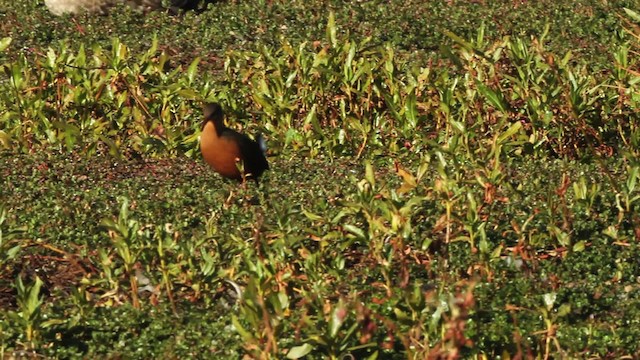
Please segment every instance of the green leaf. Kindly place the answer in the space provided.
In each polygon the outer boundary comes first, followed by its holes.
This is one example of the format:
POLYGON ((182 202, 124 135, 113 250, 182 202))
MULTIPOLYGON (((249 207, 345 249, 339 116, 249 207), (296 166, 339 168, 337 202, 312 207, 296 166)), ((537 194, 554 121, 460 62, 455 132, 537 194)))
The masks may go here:
POLYGON ((200 61, 200 57, 196 57, 191 63, 188 68, 187 73, 187 79, 190 86, 193 82, 195 78, 196 72, 198 68, 198 65, 200 61))
POLYGON ((297 70, 290 73, 285 82, 285 84, 286 88, 290 88, 292 86, 293 82, 296 79, 298 72, 297 70))
POLYGON ((582 252, 585 248, 586 244, 584 240, 580 240, 582 241, 579 241, 573 245, 573 251, 576 252, 582 252))
POLYGON ((376 349, 376 351, 368 357, 367 358, 366 360, 374 360, 378 359, 379 353, 376 349))
POLYGON ((415 91, 414 89, 407 97, 405 104, 405 117, 408 121, 408 129, 405 125, 405 131, 414 129, 417 125, 417 103, 415 91))
POLYGON ((571 314, 571 305, 569 304, 563 304, 558 308, 557 315, 559 317, 563 317, 571 314))
POLYGON ((151 46, 148 50, 146 55, 148 60, 150 58, 151 58, 155 56, 158 48, 158 41, 157 32, 153 37, 151 46))
POLYGON ((253 337, 240 323, 236 315, 232 315, 232 322, 233 326, 238 333, 242 338, 246 340, 250 340, 254 338, 253 337))
POLYGON ((86 65, 86 56, 84 44, 81 44, 77 54, 75 58, 75 65, 79 67, 85 67, 86 65))
POLYGON ((55 51, 51 48, 48 48, 47 53, 47 64, 50 69, 54 69, 56 60, 57 58, 55 51))
POLYGON ((340 301, 332 313, 330 321, 330 334, 329 334, 331 338, 336 338, 339 330, 343 324, 347 317, 347 310, 340 301))
POLYGON ((37 311, 42 303, 42 298, 39 296, 41 287, 43 284, 42 280, 36 276, 34 284, 29 288, 28 293, 26 300, 26 303, 21 306, 21 310, 29 314, 29 317, 37 311))
POLYGON ((623 8, 627 15, 633 20, 638 23, 640 23, 640 14, 632 10, 627 8, 623 8))
POLYGON ((307 343, 305 343, 305 344, 291 348, 287 354, 286 357, 289 359, 298 359, 303 357, 310 353, 313 349, 313 346, 307 343))
POLYGON ((476 80, 476 83, 478 88, 478 92, 495 108, 499 110, 504 113, 507 109, 506 103, 502 94, 499 90, 494 90, 476 80))
POLYGON ((484 58, 485 56, 481 51, 476 48, 473 44, 465 40, 454 33, 448 30, 445 29, 441 31, 451 39, 465 49, 479 56, 484 58))
POLYGON ((335 15, 334 11, 330 11, 326 30, 327 38, 330 42, 333 48, 334 46, 334 49, 337 45, 336 29, 335 20, 335 15))
POLYGON ((12 38, 10 37, 5 37, 0 40, 0 51, 3 51, 8 48, 12 41, 12 38))
POLYGON ((513 123, 507 130, 498 137, 497 142, 498 143, 500 144, 505 142, 505 140, 506 140, 518 132, 519 132, 522 127, 522 123, 518 121, 518 122, 513 123))
POLYGON ((10 148, 11 140, 10 136, 5 132, 1 130, 0 131, 0 146, 6 149, 10 148))
POLYGON ((368 183, 373 187, 375 187, 375 177, 373 169, 373 167, 370 161, 367 161, 365 165, 365 178, 368 183))
POLYGON ((189 100, 197 100, 199 95, 192 89, 187 89, 184 88, 177 90, 177 94, 189 100))
POLYGON ((314 221, 319 221, 324 219, 324 217, 310 212, 303 208, 302 211, 303 213, 309 220, 314 221))
POLYGON ((449 119, 449 122, 456 131, 462 134, 466 133, 466 128, 465 124, 459 121, 453 120, 454 119, 449 119))
POLYGON ((633 166, 629 172, 626 185, 627 185, 627 190, 628 194, 631 194, 634 190, 635 189, 639 173, 640 173, 640 167, 638 166, 633 166))
POLYGON ((365 239, 366 239, 366 236, 363 230, 353 225, 349 224, 345 224, 344 226, 345 230, 346 230, 352 234, 355 235, 360 238, 365 239))
POLYGON ((403 322, 411 321, 412 320, 410 316, 399 308, 395 307, 393 310, 394 313, 397 319, 403 322))

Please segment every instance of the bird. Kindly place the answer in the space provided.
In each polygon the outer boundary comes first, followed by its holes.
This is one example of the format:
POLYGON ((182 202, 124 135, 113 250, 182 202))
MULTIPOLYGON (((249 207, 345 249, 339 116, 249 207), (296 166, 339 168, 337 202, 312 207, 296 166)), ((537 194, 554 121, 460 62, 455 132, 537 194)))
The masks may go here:
POLYGON ((243 183, 248 179, 254 180, 257 185, 259 177, 270 167, 265 156, 266 146, 263 138, 258 134, 255 141, 247 136, 225 126, 224 121, 224 113, 219 103, 206 103, 203 108, 204 118, 200 140, 200 147, 203 158, 213 169, 223 177, 239 181, 243 183))
MULTIPOLYGON (((49 11, 55 15, 60 16, 67 13, 76 14, 83 12, 105 14, 110 8, 115 7, 118 3, 122 3, 128 6, 144 11, 148 11, 160 9, 166 9, 172 12, 176 13, 180 10, 189 10, 197 8, 201 0, 168 0, 165 5, 162 0, 45 0, 44 2, 49 11)), ((206 0, 205 5, 210 2, 213 0, 206 0)))

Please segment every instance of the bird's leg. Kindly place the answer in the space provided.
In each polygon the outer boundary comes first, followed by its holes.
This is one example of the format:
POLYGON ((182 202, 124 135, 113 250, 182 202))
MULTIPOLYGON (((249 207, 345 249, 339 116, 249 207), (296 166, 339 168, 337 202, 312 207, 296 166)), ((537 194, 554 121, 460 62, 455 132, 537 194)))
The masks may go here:
POLYGON ((247 174, 245 171, 244 163, 241 159, 237 158, 236 159, 236 165, 241 175, 241 185, 246 198, 247 186, 247 178, 248 178, 250 174, 247 174))
POLYGON ((244 184, 246 180, 246 176, 244 167, 244 163, 240 158, 236 157, 235 159, 235 163, 238 170, 240 174, 242 184, 244 184))
MULTIPOLYGON (((245 177, 243 169, 244 167, 242 162, 239 157, 238 159, 236 156, 235 161, 236 167, 237 167, 241 175, 241 180, 243 189, 246 189, 245 182, 245 177)), ((226 200, 224 201, 223 206, 224 209, 228 209, 231 205, 233 200, 234 200, 235 196, 232 186, 231 185, 229 192, 229 194, 226 200)))

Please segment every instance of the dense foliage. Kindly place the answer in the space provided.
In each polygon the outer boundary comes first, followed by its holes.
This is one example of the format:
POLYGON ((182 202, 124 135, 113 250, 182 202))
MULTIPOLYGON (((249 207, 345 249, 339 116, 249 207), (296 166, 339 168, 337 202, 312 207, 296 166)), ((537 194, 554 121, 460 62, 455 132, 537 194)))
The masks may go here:
POLYGON ((0 5, 8 35, 0 43, 0 357, 121 358, 394 358, 615 358, 639 356, 640 319, 638 181, 640 176, 637 51, 640 15, 618 3, 583 1, 570 5, 544 1, 513 3, 421 2, 222 2, 209 5, 207 11, 176 16, 160 13, 141 14, 120 6, 107 16, 51 17, 37 0, 0 5), (259 130, 268 137, 271 168, 260 187, 225 182, 202 164, 198 147, 203 100, 223 103, 230 125, 250 134, 259 130))

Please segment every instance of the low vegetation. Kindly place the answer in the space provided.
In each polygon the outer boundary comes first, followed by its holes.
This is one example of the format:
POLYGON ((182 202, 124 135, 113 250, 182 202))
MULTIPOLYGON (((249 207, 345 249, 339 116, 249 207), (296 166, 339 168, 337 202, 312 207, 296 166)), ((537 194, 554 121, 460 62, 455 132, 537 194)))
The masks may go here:
POLYGON ((110 15, 48 18, 40 3, 28 0, 4 13, 9 23, 34 23, 53 31, 47 34, 18 26, 0 41, 0 308, 0 358, 311 358, 398 359, 451 358, 634 358, 640 356, 640 262, 640 218, 637 214, 640 179, 637 50, 640 15, 628 8, 581 0, 571 11, 544 1, 502 5, 417 2, 411 12, 392 0, 382 12, 379 2, 330 2, 323 12, 298 2, 212 3, 206 11, 173 17, 159 12, 144 17, 120 6, 110 15), (201 162, 198 144, 203 101, 223 103, 230 125, 249 133, 262 132, 268 140, 271 168, 260 185, 241 186, 221 179, 201 162), (100 30, 110 22, 123 25, 117 36, 100 30), (482 18, 503 17, 502 26, 483 24, 482 18), (545 23, 530 13, 543 10, 551 15, 545 23), (196 36, 216 41, 205 51, 196 36), (163 25, 155 34, 133 31, 163 25), (563 27, 553 21, 578 22, 581 26, 563 27), (64 38, 51 44, 46 36, 64 38))

